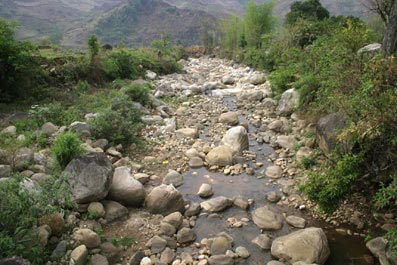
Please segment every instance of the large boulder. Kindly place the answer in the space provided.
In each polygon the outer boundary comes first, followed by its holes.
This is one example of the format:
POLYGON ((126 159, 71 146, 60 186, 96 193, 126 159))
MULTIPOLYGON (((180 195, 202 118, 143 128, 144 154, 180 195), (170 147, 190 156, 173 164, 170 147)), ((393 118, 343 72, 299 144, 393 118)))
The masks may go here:
POLYGON ((116 168, 113 176, 113 180, 109 192, 109 198, 113 200, 121 203, 124 205, 129 206, 138 207, 142 205, 145 199, 146 193, 144 188, 142 184, 132 176, 130 168, 126 167, 120 167, 116 168))
POLYGON ((219 122, 225 124, 233 126, 235 126, 239 124, 239 120, 238 113, 236 112, 225 112, 227 113, 222 113, 219 117, 219 122))
POLYGON ((271 210, 266 206, 259 208, 252 212, 252 219, 255 224, 260 228, 266 230, 280 230, 283 224, 283 219, 281 215, 271 210))
POLYGON ((165 185, 163 184, 155 188, 146 196, 145 204, 149 211, 154 214, 158 214, 167 215, 171 213, 179 211, 181 213, 184 209, 184 201, 181 193, 172 185, 165 185))
POLYGON ((231 147, 225 145, 221 145, 221 146, 216 147, 209 152, 206 157, 206 162, 211 166, 225 166, 232 165, 233 161, 233 151, 231 147))
POLYGON ((106 197, 111 186, 113 175, 113 168, 111 163, 104 153, 91 153, 85 156, 77 158, 71 161, 65 169, 64 173, 68 178, 69 185, 74 199, 77 203, 88 203, 102 200, 106 197))
MULTIPOLYGON (((322 118, 317 122, 316 127, 316 132, 318 144, 321 150, 326 154, 330 154, 334 150, 338 143, 337 138, 338 134, 347 124, 347 115, 341 112, 336 112, 338 113, 333 113, 326 116, 322 118)), ((339 151, 345 152, 349 151, 352 147, 346 143, 341 143, 341 150, 339 151)))
POLYGON ((184 184, 184 179, 182 175, 178 172, 174 170, 169 170, 169 171, 166 176, 165 176, 163 180, 163 184, 170 185, 171 183, 174 187, 178 187, 184 184))
POLYGON ((276 110, 277 114, 282 116, 286 116, 290 114, 298 107, 299 101, 299 96, 298 92, 294 89, 291 89, 287 90, 283 93, 279 102, 276 110))
POLYGON ((388 240, 382 237, 378 237, 371 240, 366 243, 366 246, 371 252, 379 261, 381 265, 393 265, 397 264, 396 258, 393 254, 391 249, 388 243, 388 240))
POLYGON ((330 254, 330 251, 327 238, 323 230, 319 228, 313 228, 313 227, 296 231, 288 235, 277 238, 273 241, 271 249, 271 254, 275 257, 285 260, 289 263, 288 264, 300 261, 310 264, 314 263, 316 264, 323 265, 327 260, 330 254))
POLYGON ((237 127, 233 127, 227 131, 222 140, 222 143, 227 146, 229 146, 232 150, 234 155, 235 154, 240 154, 244 151, 242 150, 247 150, 249 146, 247 130, 242 126, 235 126, 237 127))
POLYGON ((247 79, 248 83, 252 84, 253 85, 260 85, 266 82, 266 77, 264 73, 256 73, 252 75, 247 79))
POLYGON ((31 265, 30 261, 24 259, 20 257, 15 256, 13 257, 2 259, 0 261, 0 265, 31 265))

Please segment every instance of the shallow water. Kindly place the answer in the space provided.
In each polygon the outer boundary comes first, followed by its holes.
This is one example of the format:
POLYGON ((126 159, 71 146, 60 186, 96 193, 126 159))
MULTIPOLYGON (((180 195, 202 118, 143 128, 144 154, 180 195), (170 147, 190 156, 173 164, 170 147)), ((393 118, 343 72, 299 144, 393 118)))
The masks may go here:
MULTIPOLYGON (((209 171, 205 168, 193 169, 184 174, 184 185, 177 187, 187 201, 201 202, 205 200, 196 195, 202 183, 207 183, 212 185, 214 192, 213 198, 219 196, 224 196, 231 198, 237 196, 241 196, 246 200, 252 198, 255 202, 247 211, 232 207, 223 212, 219 213, 219 217, 202 217, 198 218, 194 230, 197 234, 197 242, 204 238, 210 238, 221 232, 226 232, 234 238, 234 247, 243 246, 252 254, 247 260, 239 260, 236 264, 249 264, 254 265, 265 264, 272 259, 270 251, 263 251, 250 242, 262 232, 251 220, 248 225, 240 228, 232 228, 228 226, 227 218, 233 217, 239 220, 244 217, 251 219, 251 212, 257 208, 267 205, 273 209, 287 215, 294 215, 304 217, 307 221, 307 227, 320 227, 324 229, 328 238, 331 250, 331 256, 325 265, 363 265, 367 264, 363 258, 364 255, 370 255, 361 237, 345 236, 336 233, 335 230, 326 223, 315 220, 301 211, 285 207, 280 207, 267 201, 265 197, 266 193, 270 191, 279 191, 280 187, 277 184, 270 182, 268 178, 259 178, 245 174, 231 176, 209 171)), ((274 155, 274 151, 268 144, 258 144, 254 139, 250 139, 250 151, 254 151, 257 155, 256 162, 261 162, 265 165, 255 173, 257 173, 266 169, 271 163, 267 161, 269 155, 274 155)), ((282 236, 297 230, 284 223, 283 229, 276 231, 264 232, 273 237, 282 236)), ((229 110, 234 111, 238 109, 233 98, 229 97, 224 99, 224 103, 228 106, 229 110)), ((254 133, 255 129, 244 116, 240 116, 240 121, 249 123, 249 131, 254 133)), ((201 136, 202 140, 208 140, 205 136, 201 136)), ((347 228, 354 230, 350 227, 347 228)))

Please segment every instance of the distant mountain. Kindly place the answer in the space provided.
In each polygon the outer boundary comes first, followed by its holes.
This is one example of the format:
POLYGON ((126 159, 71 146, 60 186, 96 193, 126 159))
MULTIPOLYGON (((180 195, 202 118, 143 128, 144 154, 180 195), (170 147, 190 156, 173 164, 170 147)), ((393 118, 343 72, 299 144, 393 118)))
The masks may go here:
MULTIPOLYGON (((186 45, 200 43, 200 33, 202 25, 207 22, 211 24, 215 23, 215 17, 223 17, 233 13, 243 15, 248 0, 0 0, 0 17, 19 21, 21 25, 18 36, 22 39, 34 39, 41 36, 50 36, 51 40, 58 41, 62 46, 71 47, 78 47, 85 46, 86 40, 89 34, 97 34, 104 43, 115 44, 121 42, 131 45, 145 45, 167 33, 180 43, 186 45)), ((322 4, 334 15, 352 15, 364 18, 368 13, 362 2, 367 0, 321 0, 322 4)), ((289 11, 289 6, 295 0, 275 0, 275 15, 280 18, 289 11)), ((258 0, 258 2, 266 2, 271 0, 258 0)))

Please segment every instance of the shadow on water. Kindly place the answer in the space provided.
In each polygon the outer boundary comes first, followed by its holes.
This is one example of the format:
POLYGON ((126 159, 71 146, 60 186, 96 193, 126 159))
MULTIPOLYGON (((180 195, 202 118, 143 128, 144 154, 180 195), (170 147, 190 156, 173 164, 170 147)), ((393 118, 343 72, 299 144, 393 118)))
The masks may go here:
MULTIPOLYGON (((267 205, 276 211, 290 215, 300 216, 306 219, 308 223, 306 227, 320 227, 324 229, 328 238, 331 250, 331 256, 325 265, 365 265, 364 255, 370 255, 361 237, 346 236, 336 233, 335 230, 326 223, 315 220, 301 211, 286 207, 280 207, 268 202, 265 197, 266 193, 272 191, 280 191, 280 187, 276 184, 271 182, 266 178, 260 178, 243 174, 231 176, 209 171, 205 168, 193 169, 184 174, 184 184, 178 188, 187 201, 201 202, 205 200, 196 195, 202 183, 207 183, 213 186, 214 193, 213 197, 224 196, 231 198, 238 196, 242 196, 245 200, 252 199, 255 201, 248 211, 232 207, 227 210, 222 212, 216 217, 208 217, 204 216, 197 219, 196 225, 194 229, 197 234, 197 241, 199 242, 204 238, 210 238, 221 232, 226 232, 234 238, 234 246, 245 246, 252 255, 246 260, 239 260, 236 264, 262 265, 273 259, 269 251, 263 251, 250 242, 261 233, 260 229, 251 221, 247 225, 240 228, 231 228, 227 221, 228 218, 233 217, 240 221, 242 217, 251 219, 251 212, 257 208, 267 205)), ((261 162, 265 165, 256 172, 262 171, 271 164, 266 159, 275 152, 269 145, 263 144, 258 144, 254 139, 250 139, 250 151, 254 151, 257 155, 256 162, 261 162)), ((278 231, 263 232, 274 238, 290 233, 297 230, 284 222, 283 228, 278 231)), ((234 111, 237 109, 233 98, 225 98, 224 102, 230 110, 234 111)), ((240 120, 248 123, 250 132, 256 131, 244 116, 240 116, 240 120)), ((202 140, 208 140, 206 137, 202 140)))

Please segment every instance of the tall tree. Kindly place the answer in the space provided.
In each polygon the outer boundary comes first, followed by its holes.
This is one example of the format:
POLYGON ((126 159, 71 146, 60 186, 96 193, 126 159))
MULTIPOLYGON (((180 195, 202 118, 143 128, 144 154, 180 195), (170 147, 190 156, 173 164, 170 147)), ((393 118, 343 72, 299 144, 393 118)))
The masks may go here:
POLYGON ((302 2, 298 1, 293 3, 290 7, 290 11, 286 16, 286 23, 290 25, 294 24, 294 23, 300 19, 311 20, 321 20, 329 18, 330 15, 328 10, 324 8, 321 4, 319 0, 307 0, 302 2))
POLYGON ((255 0, 250 0, 248 3, 244 19, 245 25, 245 29, 247 40, 247 42, 250 47, 261 48, 262 44, 262 35, 269 33, 273 30, 275 24, 275 20, 273 16, 273 6, 274 6, 273 2, 257 4, 255 0))
POLYGON ((383 50, 388 53, 391 54, 397 52, 397 0, 391 0, 392 2, 391 9, 387 24, 386 29, 385 35, 383 41, 383 50))

